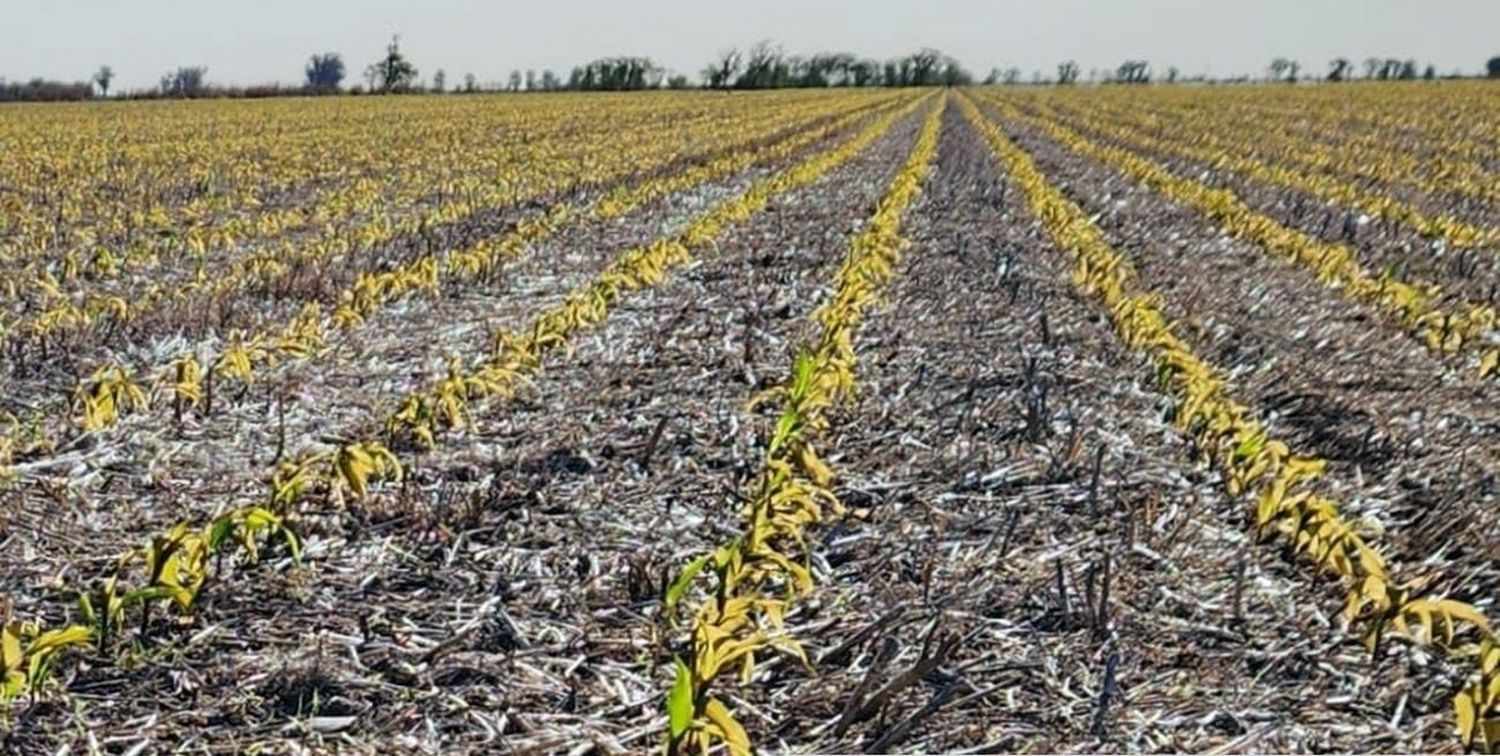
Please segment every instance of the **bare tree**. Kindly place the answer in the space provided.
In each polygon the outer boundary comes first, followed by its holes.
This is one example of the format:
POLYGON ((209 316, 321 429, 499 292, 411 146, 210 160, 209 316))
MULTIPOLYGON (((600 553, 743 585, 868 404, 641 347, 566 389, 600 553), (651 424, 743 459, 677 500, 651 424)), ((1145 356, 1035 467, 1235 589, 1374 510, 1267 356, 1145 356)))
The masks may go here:
POLYGON ((1142 60, 1127 60, 1118 67, 1116 73, 1116 80, 1121 83, 1132 84, 1144 84, 1150 82, 1149 62, 1142 60))
POLYGON ((1079 74, 1079 65, 1074 61, 1069 60, 1059 64, 1057 67, 1058 75, 1058 84, 1063 85, 1071 85, 1077 82, 1079 74))
POLYGON ((718 89, 727 88, 732 85, 741 72, 743 60, 739 51, 735 49, 730 49, 722 52, 702 71, 704 81, 708 87, 718 89))
POLYGON ((742 89, 761 89, 787 86, 791 77, 790 68, 780 48, 773 46, 769 40, 763 40, 752 47, 744 59, 742 73, 734 80, 734 87, 742 89))
POLYGON ((435 92, 442 93, 446 91, 446 74, 444 70, 440 69, 435 72, 433 79, 432 87, 435 92))
POLYGON ((387 54, 383 59, 373 64, 367 69, 366 76, 370 80, 372 89, 377 88, 386 93, 407 91, 418 78, 418 70, 404 57, 399 48, 399 35, 395 35, 387 48, 387 54))
POLYGON ((176 97, 191 97, 200 94, 204 88, 207 68, 200 66, 195 67, 182 67, 163 75, 160 81, 160 88, 164 95, 176 97))
POLYGON ((1291 61, 1285 58, 1279 57, 1273 60, 1267 68, 1269 80, 1276 81, 1283 79, 1286 73, 1292 65, 1291 61))
POLYGON ((1351 69, 1351 63, 1347 58, 1339 57, 1329 62, 1329 72, 1327 78, 1328 81, 1335 82, 1345 81, 1348 77, 1351 69))
POLYGON ((111 67, 107 65, 102 65, 93 77, 93 82, 98 85, 102 97, 108 98, 109 89, 114 77, 114 73, 111 67))

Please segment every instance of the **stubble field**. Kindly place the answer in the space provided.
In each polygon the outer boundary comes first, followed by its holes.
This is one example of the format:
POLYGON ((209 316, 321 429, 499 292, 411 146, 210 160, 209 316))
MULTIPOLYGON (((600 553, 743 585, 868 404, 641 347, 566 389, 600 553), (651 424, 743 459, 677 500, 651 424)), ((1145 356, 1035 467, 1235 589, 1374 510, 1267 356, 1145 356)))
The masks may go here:
POLYGON ((1488 622, 1500 582, 1500 396, 1500 114, 1494 84, 1004 89, 368 98, 28 106, 5 109, 0 145, 0 620, 5 620, 0 752, 511 752, 538 753, 926 751, 1451 751, 1500 748, 1500 645, 1488 622))

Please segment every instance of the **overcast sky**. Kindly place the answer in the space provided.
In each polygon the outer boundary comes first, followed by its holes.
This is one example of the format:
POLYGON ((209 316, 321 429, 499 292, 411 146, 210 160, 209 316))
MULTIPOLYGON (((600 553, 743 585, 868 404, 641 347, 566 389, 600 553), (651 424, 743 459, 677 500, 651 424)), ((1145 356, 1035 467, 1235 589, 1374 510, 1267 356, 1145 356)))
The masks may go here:
POLYGON ((1321 72, 1330 56, 1345 56, 1357 61, 1372 55, 1417 59, 1447 71, 1479 72, 1490 55, 1500 54, 1500 0, 848 0, 636 0, 630 1, 526 0, 5 0, 0 11, 0 75, 12 80, 34 77, 85 79, 102 63, 115 67, 118 88, 152 87, 164 71, 179 65, 204 65, 213 83, 300 82, 307 55, 325 50, 343 53, 352 78, 379 56, 391 33, 400 32, 404 50, 426 78, 444 68, 451 86, 471 71, 482 81, 502 81, 511 69, 552 69, 563 75, 578 61, 615 54, 649 55, 671 70, 694 74, 719 50, 771 38, 790 52, 845 50, 883 59, 926 45, 944 50, 981 75, 993 65, 1051 72, 1059 59, 1076 58, 1082 69, 1111 68, 1126 58, 1149 58, 1157 69, 1176 64, 1186 75, 1260 73, 1272 57, 1285 56, 1321 72))

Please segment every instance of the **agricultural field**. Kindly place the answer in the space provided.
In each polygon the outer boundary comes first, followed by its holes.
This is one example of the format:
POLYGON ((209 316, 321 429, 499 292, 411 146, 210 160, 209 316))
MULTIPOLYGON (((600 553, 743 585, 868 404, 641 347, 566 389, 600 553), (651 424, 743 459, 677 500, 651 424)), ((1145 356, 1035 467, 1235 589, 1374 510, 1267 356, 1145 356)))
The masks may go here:
POLYGON ((439 96, 25 105, 0 109, 0 747, 2 753, 599 753, 1500 750, 1500 638, 1491 626, 1500 577, 1500 87, 1480 82, 1232 87, 1087 87, 439 96))

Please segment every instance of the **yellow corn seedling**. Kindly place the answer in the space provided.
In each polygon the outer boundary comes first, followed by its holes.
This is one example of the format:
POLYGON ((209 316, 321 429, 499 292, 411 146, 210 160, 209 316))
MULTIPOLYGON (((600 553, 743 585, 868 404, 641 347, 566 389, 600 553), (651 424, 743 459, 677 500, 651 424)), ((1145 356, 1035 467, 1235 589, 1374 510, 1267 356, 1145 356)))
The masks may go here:
POLYGON ((75 393, 75 406, 81 414, 80 423, 86 431, 98 430, 113 424, 122 412, 146 410, 148 403, 145 391, 133 381, 132 377, 122 365, 114 364, 98 369, 75 393))
POLYGON ((38 623, 15 620, 4 617, 0 629, 0 706, 24 694, 38 692, 50 677, 50 671, 57 655, 71 647, 87 646, 93 636, 89 627, 71 626, 44 631, 38 623))
POLYGON ((1478 677, 1465 687, 1455 697, 1454 702, 1456 721, 1465 748, 1472 748, 1478 746, 1491 753, 1500 752, 1500 639, 1492 634, 1485 638, 1472 653, 1479 671, 1478 677))
POLYGON ((144 546, 121 555, 113 573, 94 596, 83 592, 79 597, 79 608, 86 622, 97 631, 99 642, 103 644, 123 629, 128 609, 140 605, 142 632, 148 624, 152 606, 162 604, 174 608, 181 619, 190 619, 197 598, 209 576, 210 560, 221 559, 230 553, 225 547, 232 545, 245 563, 252 564, 259 560, 260 543, 274 537, 282 538, 294 560, 301 558, 299 542, 282 517, 267 509, 259 507, 244 507, 226 511, 198 529, 182 522, 144 546), (141 582, 132 585, 129 579, 137 565, 140 569, 141 582))
POLYGON ((822 328, 816 348, 798 355, 785 385, 755 399, 751 406, 777 396, 784 402, 765 452, 762 469, 749 490, 744 533, 729 544, 693 561, 668 588, 662 603, 669 619, 693 580, 707 569, 717 586, 693 615, 689 660, 675 659, 675 677, 666 699, 669 722, 667 753, 709 752, 721 745, 731 754, 748 754, 753 750, 746 731, 721 698, 710 691, 725 670, 737 669, 742 685, 752 678, 757 653, 778 649, 810 664, 800 643, 785 632, 785 616, 793 600, 814 590, 813 576, 804 564, 805 530, 841 508, 831 489, 835 473, 817 455, 812 442, 828 428, 827 409, 853 397, 855 358, 852 339, 864 312, 893 275, 905 242, 899 231, 903 214, 915 198, 935 156, 947 96, 925 118, 919 136, 866 228, 853 237, 836 279, 836 293, 812 315, 822 328))
MULTIPOLYGON (((1099 300, 1111 313, 1117 331, 1126 343, 1151 355, 1176 407, 1174 422, 1179 429, 1195 438, 1200 449, 1221 473, 1230 494, 1251 493, 1255 498, 1254 514, 1259 533, 1280 535, 1294 551, 1339 580, 1345 593, 1344 620, 1362 627, 1365 642, 1373 652, 1388 632, 1462 654, 1467 646, 1464 638, 1477 636, 1482 644, 1494 645, 1491 624, 1475 607, 1459 601, 1420 595, 1390 574, 1386 559, 1361 536, 1359 526, 1341 516, 1336 503, 1311 489, 1326 467, 1326 461, 1293 454, 1286 443, 1272 439, 1251 410, 1230 398, 1220 373, 1197 357, 1173 331, 1156 297, 1139 292, 1140 285, 1132 265, 1112 248, 1092 220, 1039 172, 1029 155, 1015 145, 967 99, 961 99, 962 108, 1025 193, 1032 213, 1038 218, 1056 245, 1074 259, 1073 281, 1085 293, 1099 300)), ((1476 695, 1500 685, 1495 667, 1480 667, 1478 684, 1455 700, 1461 737, 1467 745, 1478 742, 1500 718, 1495 698, 1476 695)))
POLYGON ((362 500, 367 496, 370 482, 377 480, 399 482, 403 476, 403 468, 397 457, 380 442, 366 441, 343 445, 335 449, 309 454, 297 460, 283 463, 274 473, 271 480, 270 511, 278 513, 288 513, 301 499, 308 487, 315 484, 323 485, 333 501, 342 505, 347 499, 362 500))
POLYGON ((190 407, 198 407, 204 399, 202 367, 194 356, 188 355, 179 358, 173 362, 170 389, 173 400, 173 409, 176 422, 181 423, 186 409, 190 407))

